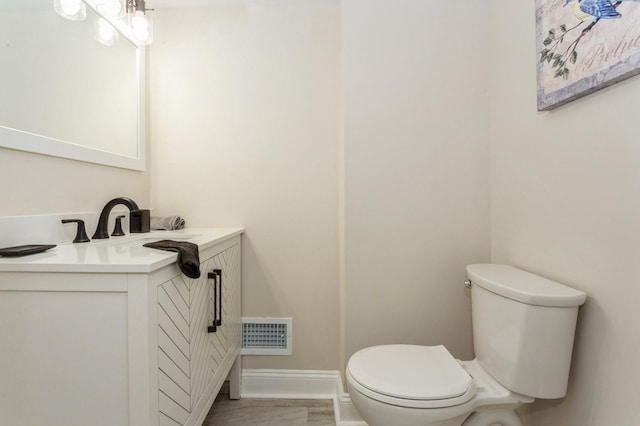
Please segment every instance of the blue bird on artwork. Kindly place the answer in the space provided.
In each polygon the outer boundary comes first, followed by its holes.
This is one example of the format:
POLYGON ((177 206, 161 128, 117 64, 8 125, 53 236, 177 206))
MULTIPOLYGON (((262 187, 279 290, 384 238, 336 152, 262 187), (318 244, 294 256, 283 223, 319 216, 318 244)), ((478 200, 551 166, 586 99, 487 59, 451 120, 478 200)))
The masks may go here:
POLYGON ((640 0, 579 0, 566 0, 566 4, 570 6, 574 14, 579 20, 583 21, 591 19, 612 19, 621 17, 621 15, 613 5, 626 1, 640 1, 640 0))

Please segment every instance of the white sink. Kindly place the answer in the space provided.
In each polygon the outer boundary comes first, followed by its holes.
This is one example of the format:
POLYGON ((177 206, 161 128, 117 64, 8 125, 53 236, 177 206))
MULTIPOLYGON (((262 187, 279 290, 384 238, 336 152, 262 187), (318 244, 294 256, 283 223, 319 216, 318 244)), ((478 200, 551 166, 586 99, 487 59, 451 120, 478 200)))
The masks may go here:
POLYGON ((122 245, 126 245, 134 247, 139 247, 151 242, 163 240, 186 241, 199 237, 202 234, 192 234, 167 231, 168 232, 156 232, 140 234, 132 234, 120 237, 112 237, 108 240, 104 241, 95 242, 96 245, 113 246, 122 245))

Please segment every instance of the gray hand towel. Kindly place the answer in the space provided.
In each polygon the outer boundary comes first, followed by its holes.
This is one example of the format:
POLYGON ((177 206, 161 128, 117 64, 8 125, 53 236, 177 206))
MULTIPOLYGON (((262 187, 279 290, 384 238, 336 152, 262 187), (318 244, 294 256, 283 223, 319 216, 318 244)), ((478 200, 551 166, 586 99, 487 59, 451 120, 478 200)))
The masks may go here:
POLYGON ((187 277, 195 279, 200 277, 199 258, 199 250, 198 245, 190 242, 182 241, 162 240, 160 241, 144 244, 144 247, 154 248, 167 251, 178 252, 178 257, 177 261, 181 270, 187 277))
POLYGON ((164 217, 151 217, 150 222, 150 228, 154 230, 174 230, 183 229, 185 225, 185 220, 178 216, 168 216, 164 217))

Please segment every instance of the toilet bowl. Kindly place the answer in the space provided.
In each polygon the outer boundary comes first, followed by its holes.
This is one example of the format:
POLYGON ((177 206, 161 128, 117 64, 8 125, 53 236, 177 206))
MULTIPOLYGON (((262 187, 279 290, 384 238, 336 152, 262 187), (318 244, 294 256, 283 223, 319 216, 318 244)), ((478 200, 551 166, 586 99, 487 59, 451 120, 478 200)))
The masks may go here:
POLYGON ((363 349, 352 356, 345 372, 352 402, 369 426, 387 426, 391 425, 414 426, 461 426, 487 426, 497 424, 504 426, 522 426, 521 422, 513 410, 522 404, 533 402, 533 398, 511 392, 485 372, 477 360, 461 362, 457 360, 442 346, 386 345, 363 349), (479 412, 470 417, 475 410, 479 412))
POLYGON ((470 361, 457 361, 444 346, 384 345, 365 348, 352 355, 347 365, 346 376, 353 405, 369 426, 522 426, 522 422, 514 410, 523 404, 533 402, 535 398, 560 398, 566 394, 566 390, 578 309, 587 299, 584 293, 538 276, 506 265, 468 265, 467 270, 471 288, 473 336, 476 358, 470 361))

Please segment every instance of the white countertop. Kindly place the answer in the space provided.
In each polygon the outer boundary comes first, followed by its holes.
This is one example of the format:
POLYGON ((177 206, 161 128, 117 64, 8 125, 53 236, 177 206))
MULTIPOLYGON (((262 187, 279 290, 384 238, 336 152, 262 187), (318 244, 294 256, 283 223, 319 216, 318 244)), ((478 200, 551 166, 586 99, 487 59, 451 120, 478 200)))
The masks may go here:
POLYGON ((153 231, 149 233, 133 234, 101 240, 95 240, 88 243, 69 243, 61 244, 45 252, 21 257, 0 257, 0 272, 65 272, 88 273, 148 273, 175 262, 177 258, 176 253, 143 247, 145 243, 164 239, 193 242, 199 246, 200 251, 243 233, 243 228, 188 228, 183 230, 173 231, 153 231))

